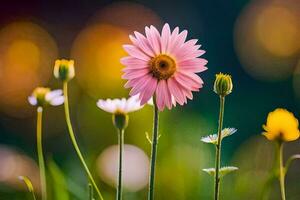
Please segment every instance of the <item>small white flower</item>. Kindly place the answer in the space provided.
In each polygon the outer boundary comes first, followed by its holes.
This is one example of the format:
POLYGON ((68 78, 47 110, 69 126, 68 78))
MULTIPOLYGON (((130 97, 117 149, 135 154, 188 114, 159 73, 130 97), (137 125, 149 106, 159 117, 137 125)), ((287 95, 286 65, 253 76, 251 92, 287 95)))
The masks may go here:
POLYGON ((51 91, 49 88, 39 87, 33 91, 32 95, 28 97, 28 100, 31 105, 35 106, 42 107, 49 104, 55 106, 56 106, 60 105, 64 103, 64 98, 62 95, 62 90, 55 90, 51 91))
MULTIPOLYGON (((218 140, 218 134, 211 134, 213 135, 209 135, 201 138, 201 141, 207 143, 217 144, 218 140)), ((224 128, 221 133, 221 139, 225 138, 226 137, 231 136, 233 134, 238 130, 234 128, 224 128)))
MULTIPOLYGON (((224 166, 226 167, 221 167, 219 171, 220 175, 220 177, 222 177, 230 173, 239 169, 240 168, 238 168, 234 166, 224 166)), ((204 169, 201 169, 205 172, 212 176, 215 176, 215 170, 216 172, 215 168, 208 168, 204 169)))
POLYGON ((138 96, 133 96, 127 99, 123 98, 121 99, 109 99, 105 100, 99 99, 97 103, 97 106, 101 109, 107 112, 114 114, 119 113, 123 113, 125 114, 136 111, 142 108, 143 106, 140 105, 140 102, 138 96))

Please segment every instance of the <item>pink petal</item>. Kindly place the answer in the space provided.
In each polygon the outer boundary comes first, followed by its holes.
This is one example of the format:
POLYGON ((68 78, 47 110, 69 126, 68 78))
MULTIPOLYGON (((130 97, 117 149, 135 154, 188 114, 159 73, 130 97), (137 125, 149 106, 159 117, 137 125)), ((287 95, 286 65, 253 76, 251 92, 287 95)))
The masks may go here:
POLYGON ((187 78, 188 79, 189 79, 195 83, 196 84, 201 85, 203 84, 203 80, 197 75, 194 73, 182 71, 178 71, 178 74, 175 75, 178 75, 179 74, 187 78))
POLYGON ((194 58, 196 59, 192 59, 184 61, 178 63, 178 66, 179 70, 195 72, 196 73, 202 72, 206 70, 208 68, 204 66, 207 64, 207 60, 200 58, 194 58))
POLYGON ((127 67, 125 68, 131 69, 135 69, 148 68, 148 62, 129 56, 127 57, 125 57, 120 60, 121 64, 125 65, 127 67))
POLYGON ((127 67, 122 69, 121 71, 125 73, 134 73, 138 71, 149 72, 149 67, 147 66, 142 67, 144 68, 133 68, 127 67))
POLYGON ((182 31, 180 34, 179 33, 175 39, 172 39, 172 41, 170 45, 169 52, 170 54, 174 54, 175 51, 181 47, 184 43, 186 39, 187 35, 188 32, 186 30, 182 31))
POLYGON ((176 40, 177 36, 178 38, 179 29, 177 26, 173 31, 170 37, 169 36, 168 45, 166 51, 166 53, 169 53, 171 49, 173 41, 176 40))
MULTIPOLYGON (((180 73, 176 73, 176 75, 174 77, 179 84, 183 87, 189 90, 196 91, 198 91, 201 86, 202 86, 203 82, 201 79, 202 82, 200 85, 199 82, 195 81, 194 80, 194 79, 184 74, 180 73)), ((198 78, 200 79, 202 78, 198 78)))
POLYGON ((162 81, 159 81, 157 86, 156 93, 156 103, 158 107, 159 110, 163 110, 164 106, 164 96, 163 92, 162 83, 164 80, 160 80, 162 81))
POLYGON ((205 59, 201 58, 196 58, 192 59, 184 61, 178 62, 178 65, 183 66, 190 66, 199 65, 204 66, 209 62, 205 59))
POLYGON ((126 56, 128 57, 124 57, 120 59, 121 64, 126 65, 124 66, 131 65, 140 65, 147 64, 147 62, 143 60, 130 56, 126 56))
POLYGON ((170 93, 168 89, 166 80, 160 80, 158 83, 157 89, 156 92, 156 102, 159 109, 161 111, 163 110, 166 105, 170 110, 172 106, 172 98, 170 93))
POLYGON ((193 53, 198 50, 201 46, 202 45, 195 45, 197 41, 198 40, 190 40, 186 42, 179 48, 176 48, 173 53, 176 57, 182 57, 190 54, 193 53))
POLYGON ((142 78, 138 79, 137 78, 137 82, 135 82, 135 86, 134 84, 129 94, 131 95, 129 96, 133 96, 137 94, 141 93, 148 83, 152 78, 152 76, 151 75, 147 75, 142 78))
POLYGON ((160 53, 160 37, 159 33, 156 28, 155 29, 152 25, 150 28, 148 27, 145 28, 146 35, 151 47, 152 47, 153 50, 156 56, 157 55, 160 53))
POLYGON ((124 50, 130 55, 133 57, 146 61, 149 61, 151 58, 142 51, 135 46, 131 45, 123 45, 124 50))
POLYGON ((134 33, 138 41, 138 46, 147 54, 151 57, 154 57, 155 55, 153 50, 146 37, 140 33, 135 31, 134 33))
POLYGON ((183 105, 185 101, 185 97, 182 91, 181 92, 181 88, 180 86, 176 81, 174 78, 169 78, 167 82, 168 86, 169 89, 171 93, 174 97, 177 102, 181 105, 183 105))
POLYGON ((157 79, 153 77, 151 77, 150 81, 148 81, 147 85, 143 90, 140 95, 141 105, 143 105, 148 102, 153 95, 156 89, 157 85, 157 79))
MULTIPOLYGON (((193 99, 193 95, 191 91, 185 88, 182 88, 182 90, 186 97, 191 100, 193 99)), ((187 102, 186 101, 186 103, 187 103, 187 102)))
POLYGON ((161 40, 161 49, 162 53, 166 53, 169 39, 171 35, 171 33, 170 28, 168 23, 166 23, 163 27, 162 31, 161 40))
POLYGON ((143 76, 144 76, 144 75, 149 73, 149 69, 136 69, 134 70, 128 69, 131 70, 122 75, 123 80, 124 79, 128 79, 126 80, 131 79, 137 78, 143 76))
MULTIPOLYGON (((129 88, 132 87, 137 84, 138 80, 140 80, 142 78, 144 77, 142 77, 139 79, 140 78, 132 79, 128 80, 124 86, 125 88, 129 88)), ((146 76, 148 76, 147 74, 146 76)))
POLYGON ((205 51, 203 50, 197 50, 193 52, 192 51, 189 53, 185 55, 179 56, 177 57, 177 61, 180 62, 181 62, 192 59, 199 57, 205 53, 205 51))

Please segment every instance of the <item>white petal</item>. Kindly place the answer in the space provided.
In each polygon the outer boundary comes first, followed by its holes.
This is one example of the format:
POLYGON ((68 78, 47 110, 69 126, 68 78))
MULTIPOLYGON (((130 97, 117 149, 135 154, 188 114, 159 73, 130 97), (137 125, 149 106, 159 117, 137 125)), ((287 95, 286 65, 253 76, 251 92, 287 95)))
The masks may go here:
POLYGON ((127 100, 124 98, 122 98, 120 102, 120 107, 119 108, 121 112, 126 112, 126 110, 127 100))
POLYGON ((51 105, 55 106, 62 105, 64 102, 64 97, 62 96, 56 96, 58 97, 54 97, 50 102, 51 105))
POLYGON ((127 113, 136 111, 144 107, 140 105, 139 95, 135 95, 135 96, 130 97, 127 101, 125 109, 127 113))
POLYGON ((47 93, 45 97, 46 101, 52 102, 50 101, 56 97, 61 96, 63 92, 62 91, 61 89, 57 89, 59 90, 54 90, 47 93))
POLYGON ((99 99, 97 103, 97 106, 101 109, 105 111, 110 113, 114 113, 113 107, 110 99, 106 100, 107 101, 100 99, 99 99))
POLYGON ((37 99, 33 96, 29 96, 28 99, 29 103, 34 106, 38 105, 37 104, 37 99))

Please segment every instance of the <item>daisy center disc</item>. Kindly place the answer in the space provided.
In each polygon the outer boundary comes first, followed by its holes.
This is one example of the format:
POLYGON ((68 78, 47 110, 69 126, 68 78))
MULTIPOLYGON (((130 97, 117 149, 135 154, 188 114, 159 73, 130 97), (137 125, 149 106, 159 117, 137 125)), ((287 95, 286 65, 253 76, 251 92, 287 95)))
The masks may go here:
POLYGON ((160 80, 164 80, 169 78, 175 73, 176 69, 176 64, 174 60, 174 59, 167 55, 161 54, 151 59, 149 63, 151 72, 154 77, 160 80))

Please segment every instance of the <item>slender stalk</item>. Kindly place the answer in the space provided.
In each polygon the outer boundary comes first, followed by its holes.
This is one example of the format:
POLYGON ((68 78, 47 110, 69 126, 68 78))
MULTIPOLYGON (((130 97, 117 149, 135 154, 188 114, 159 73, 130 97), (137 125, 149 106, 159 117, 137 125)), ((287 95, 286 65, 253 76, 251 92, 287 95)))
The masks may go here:
POLYGON ((283 162, 283 142, 279 142, 279 153, 278 151, 279 155, 279 175, 280 187, 282 200, 286 200, 285 191, 285 170, 283 162))
POLYGON ((123 160, 124 143, 124 129, 118 129, 119 133, 118 134, 119 150, 119 168, 118 179, 117 196, 117 200, 121 200, 122 198, 122 176, 123 166, 122 168, 123 160))
POLYGON ((148 200, 153 200, 154 198, 154 192, 155 174, 155 169, 157 152, 158 134, 159 117, 159 113, 158 108, 156 104, 155 98, 153 99, 154 105, 154 112, 153 131, 152 140, 151 145, 152 143, 151 155, 150 170, 149 185, 148 200))
POLYGON ((65 116, 67 125, 69 132, 70 137, 73 145, 78 156, 89 178, 91 183, 95 189, 100 199, 103 200, 103 198, 99 189, 98 188, 96 183, 90 171, 89 170, 77 143, 72 126, 70 118, 69 106, 68 99, 68 86, 66 80, 63 84, 63 90, 65 102, 64 101, 65 116))
POLYGON ((220 96, 220 106, 219 115, 219 119, 218 124, 219 122, 218 129, 218 139, 216 147, 216 151, 215 166, 215 174, 214 193, 214 199, 217 200, 219 199, 220 187, 220 178, 219 174, 221 159, 221 149, 222 137, 221 137, 223 122, 224 111, 225 97, 220 96))
POLYGON ((42 107, 38 107, 37 110, 37 147, 38 159, 40 175, 41 188, 42 192, 42 200, 46 200, 47 198, 46 182, 45 165, 43 153, 42 138, 42 121, 43 109, 42 107))

